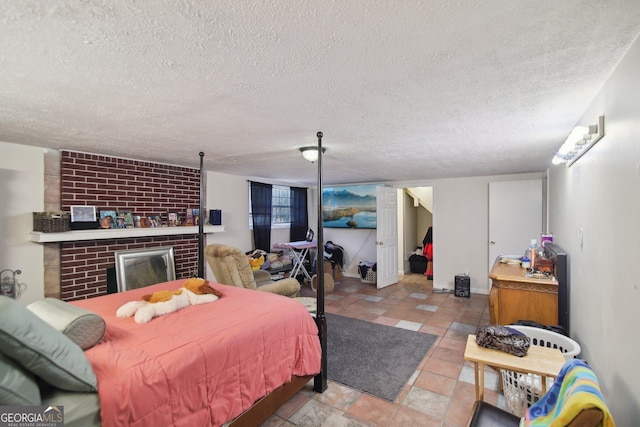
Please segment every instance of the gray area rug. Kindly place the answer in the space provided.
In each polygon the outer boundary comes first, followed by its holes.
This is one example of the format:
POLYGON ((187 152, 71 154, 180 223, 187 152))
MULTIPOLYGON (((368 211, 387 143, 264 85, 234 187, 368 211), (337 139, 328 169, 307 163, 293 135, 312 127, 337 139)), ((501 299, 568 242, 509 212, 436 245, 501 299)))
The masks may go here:
POLYGON ((333 314, 326 312, 327 324, 327 377, 331 380, 383 399, 393 402, 416 369, 437 337, 432 335, 374 323, 333 314))

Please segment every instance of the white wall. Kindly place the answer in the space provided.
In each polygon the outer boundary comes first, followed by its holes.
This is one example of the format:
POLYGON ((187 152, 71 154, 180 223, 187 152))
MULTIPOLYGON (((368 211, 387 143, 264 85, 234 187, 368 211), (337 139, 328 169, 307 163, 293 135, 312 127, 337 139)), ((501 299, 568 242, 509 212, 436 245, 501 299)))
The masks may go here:
MULTIPOLYGON (((455 274, 468 273, 471 280, 471 289, 472 293, 489 294, 488 268, 489 264, 488 240, 489 182, 511 181, 541 178, 543 173, 522 174, 501 175, 432 180, 432 181, 403 183, 399 182, 386 184, 402 188, 406 187, 427 186, 433 187, 433 200, 434 288, 453 290, 455 274)), ((523 242, 523 253, 526 248, 527 242, 523 242)))
POLYGON ((570 267, 570 313, 571 335, 582 347, 581 357, 593 367, 599 379, 603 393, 618 426, 637 425, 640 418, 640 370, 636 359, 640 353, 639 334, 637 328, 640 323, 640 276, 635 268, 640 258, 640 81, 640 41, 636 40, 634 45, 607 82, 577 125, 589 125, 597 123, 598 116, 605 115, 605 137, 569 168, 563 165, 551 167, 549 171, 549 223, 555 242, 568 252, 570 267), (579 237, 580 229, 583 235, 582 246, 579 237))
MULTIPOLYGON (((402 212, 398 209, 399 217, 403 219, 399 223, 399 230, 398 237, 402 236, 402 244, 397 244, 400 251, 398 264, 400 272, 398 273, 403 274, 410 271, 410 265, 408 258, 414 253, 418 244, 416 235, 422 233, 424 238, 424 228, 418 229, 418 210, 425 210, 422 206, 414 207, 414 199, 408 195, 406 191, 400 191, 399 194, 402 195, 402 202, 398 200, 398 207, 402 204, 403 208, 402 212)), ((422 237, 419 241, 421 246, 422 237)))
POLYGON ((33 229, 33 217, 32 212, 44 212, 44 149, 35 147, 0 142, 0 218, 0 270, 22 270, 21 274, 16 276, 19 282, 27 286, 26 290, 19 299, 23 303, 27 304, 44 296, 44 279, 43 245, 29 241, 29 234, 33 229))
POLYGON ((355 229, 333 228, 324 228, 324 241, 330 240, 344 248, 345 258, 344 275, 354 277, 359 277, 358 270, 358 264, 363 261, 370 262, 376 262, 376 248, 375 244, 376 238, 376 229, 355 229))
POLYGON ((216 233, 207 236, 207 244, 220 243, 236 246, 245 252, 252 249, 252 235, 249 228, 249 189, 246 177, 225 174, 206 171, 206 210, 220 209, 222 213, 222 224, 225 228, 225 233, 216 233))

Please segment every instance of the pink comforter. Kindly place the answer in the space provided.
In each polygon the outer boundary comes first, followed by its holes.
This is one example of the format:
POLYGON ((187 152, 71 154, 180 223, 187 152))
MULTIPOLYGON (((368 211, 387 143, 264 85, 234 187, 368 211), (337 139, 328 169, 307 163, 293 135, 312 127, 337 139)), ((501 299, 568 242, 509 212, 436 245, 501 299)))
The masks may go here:
POLYGON ((106 336, 101 343, 85 352, 96 373, 101 404, 103 426, 203 426, 220 425, 238 416, 258 399, 290 380, 292 375, 313 375, 320 371, 321 352, 316 324, 303 305, 292 299, 273 294, 211 283, 225 295, 216 302, 186 307, 176 312, 157 317, 145 324, 136 324, 132 318, 120 319, 115 316, 116 310, 125 303, 162 289, 179 289, 185 280, 177 280, 127 292, 108 295, 72 303, 101 315, 107 323, 106 336))

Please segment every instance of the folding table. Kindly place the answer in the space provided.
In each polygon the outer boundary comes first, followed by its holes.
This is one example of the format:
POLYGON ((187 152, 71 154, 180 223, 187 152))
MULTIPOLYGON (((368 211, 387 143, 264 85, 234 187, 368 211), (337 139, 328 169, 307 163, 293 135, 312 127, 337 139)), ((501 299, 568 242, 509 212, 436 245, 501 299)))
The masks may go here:
POLYGON ((277 249, 291 249, 294 256, 294 262, 290 277, 297 277, 298 273, 303 273, 306 278, 311 282, 311 276, 304 265, 304 261, 310 249, 317 249, 317 241, 295 241, 297 242, 277 243, 272 246, 277 249))

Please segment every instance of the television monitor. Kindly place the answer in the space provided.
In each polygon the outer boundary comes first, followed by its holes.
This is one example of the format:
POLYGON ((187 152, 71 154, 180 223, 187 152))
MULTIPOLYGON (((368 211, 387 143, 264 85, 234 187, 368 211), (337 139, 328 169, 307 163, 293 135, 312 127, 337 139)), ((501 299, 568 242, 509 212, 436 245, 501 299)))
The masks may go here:
POLYGON ((546 242, 544 246, 545 256, 553 262, 554 268, 554 275, 558 283, 558 320, 559 326, 563 327, 568 334, 570 330, 569 311, 570 288, 569 284, 568 255, 564 250, 554 243, 546 242))

